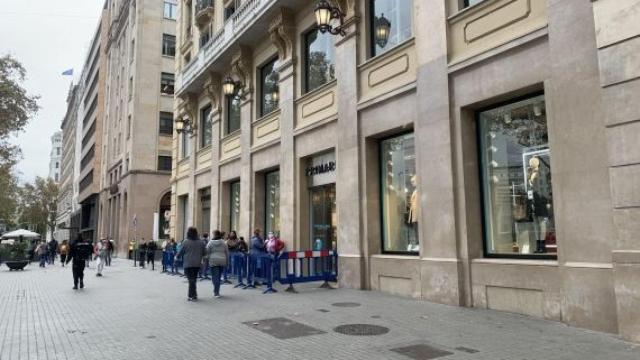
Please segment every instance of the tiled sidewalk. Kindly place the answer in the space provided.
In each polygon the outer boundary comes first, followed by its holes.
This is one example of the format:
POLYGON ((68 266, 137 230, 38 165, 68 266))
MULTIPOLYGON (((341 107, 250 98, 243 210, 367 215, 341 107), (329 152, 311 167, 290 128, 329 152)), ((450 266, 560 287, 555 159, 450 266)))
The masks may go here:
POLYGON ((115 260, 113 267, 105 268, 104 277, 95 278, 95 269, 87 269, 85 290, 72 291, 71 268, 49 267, 43 270, 31 264, 24 272, 9 272, 4 264, 0 271, 0 359, 264 359, 388 359, 409 360, 413 359, 562 360, 577 359, 640 360, 640 345, 623 342, 611 335, 571 328, 562 324, 494 311, 444 306, 372 292, 341 289, 328 290, 305 287, 297 294, 283 293, 262 295, 260 291, 235 289, 227 285, 222 288, 222 299, 213 299, 211 282, 199 281, 200 302, 192 303, 186 301, 187 280, 133 267, 131 262, 115 260), (347 327, 345 332, 377 335, 348 335, 333 331, 336 327, 351 324, 377 325, 377 327, 347 327))

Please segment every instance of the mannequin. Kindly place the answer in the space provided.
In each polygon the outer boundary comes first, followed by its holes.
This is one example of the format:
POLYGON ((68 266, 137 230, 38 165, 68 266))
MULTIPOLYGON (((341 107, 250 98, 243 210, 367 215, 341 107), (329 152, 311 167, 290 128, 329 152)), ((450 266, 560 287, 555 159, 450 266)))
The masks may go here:
POLYGON ((528 180, 529 189, 527 195, 533 216, 533 224, 536 247, 535 253, 542 253, 546 252, 544 238, 546 233, 549 214, 550 205, 547 197, 543 190, 545 179, 542 179, 540 171, 541 159, 535 155, 529 161, 529 171, 530 169, 528 180))
POLYGON ((417 176, 413 175, 410 180, 413 187, 413 191, 410 197, 408 207, 407 225, 411 229, 409 239, 409 243, 407 246, 407 251, 419 251, 419 246, 417 238, 417 225, 419 217, 419 200, 417 188, 417 176))

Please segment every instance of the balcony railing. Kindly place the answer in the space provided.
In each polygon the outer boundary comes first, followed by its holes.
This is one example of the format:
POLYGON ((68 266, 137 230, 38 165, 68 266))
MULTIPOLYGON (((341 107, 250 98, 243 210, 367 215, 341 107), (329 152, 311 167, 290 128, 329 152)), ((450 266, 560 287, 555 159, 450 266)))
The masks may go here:
POLYGON ((214 7, 213 0, 198 0, 196 3, 196 8, 195 19, 197 23, 201 26, 207 24, 212 19, 214 12, 214 7))
POLYGON ((188 87, 194 80, 197 77, 204 72, 209 65, 215 61, 219 54, 233 44, 242 33, 262 17, 270 7, 276 4, 278 0, 248 0, 242 3, 242 4, 220 30, 211 37, 207 43, 202 46, 189 64, 183 68, 182 72, 176 78, 176 85, 177 93, 181 93, 182 89, 188 87))

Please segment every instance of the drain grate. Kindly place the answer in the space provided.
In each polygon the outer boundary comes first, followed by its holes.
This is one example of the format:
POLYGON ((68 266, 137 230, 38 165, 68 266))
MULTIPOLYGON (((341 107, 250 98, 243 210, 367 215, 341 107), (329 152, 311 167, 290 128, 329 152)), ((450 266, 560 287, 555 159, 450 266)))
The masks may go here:
POLYGON ((337 303, 333 303, 332 306, 339 307, 358 307, 362 305, 360 303, 352 302, 339 302, 337 303))
POLYGON ((314 328, 301 323, 296 322, 286 318, 272 318, 270 319, 266 319, 254 321, 244 322, 244 324, 280 339, 288 339, 313 335, 324 334, 325 332, 319 329, 314 328))
POLYGON ((418 360, 427 360, 434 359, 454 354, 451 352, 439 349, 426 344, 418 344, 409 346, 391 349, 391 351, 401 354, 413 359, 418 360))
POLYGON ((338 333, 346 335, 357 336, 371 336, 382 335, 387 333, 391 330, 389 328, 381 326, 369 324, 346 324, 334 328, 333 330, 338 333))

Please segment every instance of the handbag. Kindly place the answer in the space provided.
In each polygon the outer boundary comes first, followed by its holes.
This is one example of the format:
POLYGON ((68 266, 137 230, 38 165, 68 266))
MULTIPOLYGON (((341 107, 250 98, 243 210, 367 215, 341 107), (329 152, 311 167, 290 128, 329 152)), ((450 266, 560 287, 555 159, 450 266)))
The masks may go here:
POLYGON ((528 206, 528 202, 527 198, 525 194, 514 195, 514 200, 512 206, 512 214, 514 221, 519 222, 527 222, 531 221, 531 216, 530 207, 528 206))

